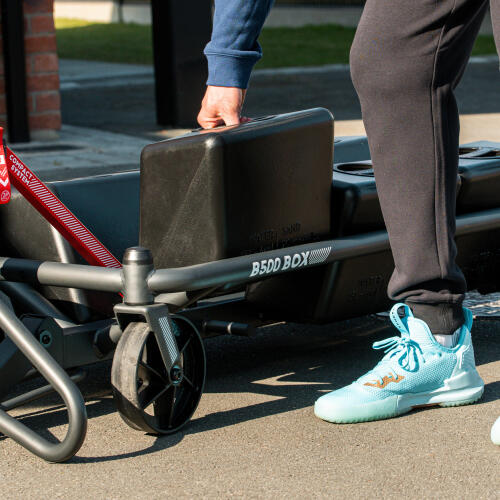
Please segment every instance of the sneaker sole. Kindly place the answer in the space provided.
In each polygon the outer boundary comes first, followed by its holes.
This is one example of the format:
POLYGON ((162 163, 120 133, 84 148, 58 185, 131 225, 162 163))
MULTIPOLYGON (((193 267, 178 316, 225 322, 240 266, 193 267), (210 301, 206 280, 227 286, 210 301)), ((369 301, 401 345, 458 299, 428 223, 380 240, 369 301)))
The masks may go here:
POLYGON ((492 427, 491 432, 491 441, 496 445, 500 446, 500 417, 499 417, 492 427))
POLYGON ((415 409, 429 407, 452 407, 463 406, 475 403, 482 397, 484 390, 484 385, 477 387, 453 390, 444 392, 436 391, 430 393, 408 394, 400 396, 393 396, 381 401, 366 404, 361 407, 351 409, 351 414, 355 413, 356 416, 348 416, 345 410, 341 411, 342 415, 332 415, 334 409, 321 408, 322 405, 315 404, 314 412, 317 417, 323 420, 333 423, 356 423, 380 420, 396 417, 407 413, 415 409))

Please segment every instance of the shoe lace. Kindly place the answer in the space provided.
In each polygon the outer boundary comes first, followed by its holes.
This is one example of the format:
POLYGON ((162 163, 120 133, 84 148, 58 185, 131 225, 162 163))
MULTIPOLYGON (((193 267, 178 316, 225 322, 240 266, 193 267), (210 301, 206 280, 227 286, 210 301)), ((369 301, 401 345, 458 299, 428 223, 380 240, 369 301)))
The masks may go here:
POLYGON ((393 376, 397 375, 395 371, 398 366, 408 372, 414 372, 418 371, 420 365, 420 361, 425 362, 422 349, 419 344, 410 338, 409 332, 406 321, 402 321, 397 312, 400 307, 409 307, 403 304, 396 304, 392 309, 390 315, 392 322, 401 333, 401 336, 395 336, 373 343, 373 349, 378 350, 384 349, 385 355, 375 367, 361 378, 366 381, 367 377, 375 378, 374 382, 383 383, 383 376, 393 376))

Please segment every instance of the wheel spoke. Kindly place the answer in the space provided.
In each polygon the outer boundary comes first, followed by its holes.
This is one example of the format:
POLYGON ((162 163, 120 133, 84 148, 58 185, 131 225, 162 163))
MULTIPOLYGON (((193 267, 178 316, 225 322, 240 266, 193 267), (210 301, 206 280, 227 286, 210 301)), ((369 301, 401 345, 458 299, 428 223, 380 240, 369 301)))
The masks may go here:
POLYGON ((174 386, 170 386, 168 391, 163 392, 161 396, 156 399, 154 407, 155 414, 161 426, 165 428, 169 426, 168 422, 171 420, 171 416, 173 413, 173 408, 175 403, 176 387, 174 386))
POLYGON ((175 404, 176 402, 176 396, 177 388, 178 387, 174 386, 171 403, 170 409, 167 422, 168 427, 171 427, 174 415, 175 404))
POLYGON ((180 356, 181 355, 182 355, 191 341, 192 337, 192 334, 185 343, 183 347, 179 349, 180 356))
POLYGON ((166 384, 168 383, 167 381, 162 374, 155 369, 149 364, 144 361, 139 361, 139 365, 142 367, 151 374, 155 375, 162 383, 166 384))
POLYGON ((161 390, 154 396, 143 406, 143 410, 146 410, 149 406, 155 402, 165 394, 172 386, 172 384, 170 384, 161 390))
POLYGON ((194 390, 194 385, 192 381, 184 374, 183 377, 183 381, 187 382, 194 390))
POLYGON ((149 401, 154 398, 159 391, 159 386, 149 385, 143 385, 143 386, 139 388, 137 396, 139 405, 143 411, 149 405, 149 401))

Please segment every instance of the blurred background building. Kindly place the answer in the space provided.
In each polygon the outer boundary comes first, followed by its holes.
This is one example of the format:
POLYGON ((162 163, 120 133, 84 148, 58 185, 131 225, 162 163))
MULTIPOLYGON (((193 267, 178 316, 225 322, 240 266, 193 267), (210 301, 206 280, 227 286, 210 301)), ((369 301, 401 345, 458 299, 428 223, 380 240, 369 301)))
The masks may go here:
POLYGON ((11 138, 18 141, 29 139, 29 129, 36 136, 50 136, 52 132, 60 129, 61 121, 59 79, 59 70, 52 0, 2 0, 2 20, 0 38, 2 44, 0 54, 0 125, 5 127, 9 120, 11 138))

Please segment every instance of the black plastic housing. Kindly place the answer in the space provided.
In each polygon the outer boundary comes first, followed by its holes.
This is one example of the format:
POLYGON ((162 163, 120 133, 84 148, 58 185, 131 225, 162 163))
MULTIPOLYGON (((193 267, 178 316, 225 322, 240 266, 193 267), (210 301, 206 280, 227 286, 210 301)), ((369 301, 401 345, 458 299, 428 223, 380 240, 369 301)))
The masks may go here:
POLYGON ((318 108, 310 110, 263 118, 242 125, 211 130, 196 131, 186 136, 149 145, 143 150, 141 160, 141 205, 140 244, 152 251, 156 268, 178 267, 212 261, 320 239, 328 237, 330 230, 330 185, 333 156, 333 117, 327 109, 318 108))
POLYGON ((370 160, 371 156, 369 148, 368 141, 366 136, 342 136, 334 138, 334 149, 335 153, 334 158, 336 163, 342 163, 358 161, 370 160))
MULTIPOLYGON (((289 320, 322 323, 354 317, 362 310, 368 314, 386 309, 390 303, 386 291, 387 283, 394 267, 391 252, 383 252, 369 257, 352 259, 262 281, 247 287, 247 300, 265 314, 273 318, 283 317, 289 320)), ((345 137, 335 141, 331 205, 331 235, 336 237, 377 230, 385 228, 376 190, 375 181, 366 137, 345 137), (345 163, 339 163, 338 158, 342 159, 345 163)))
MULTIPOLYGON (((384 229, 385 226, 377 193, 371 160, 355 161, 347 163, 335 163, 333 172, 331 214, 332 220, 332 232, 334 236, 347 235, 384 229)), ((336 152, 342 148, 338 147, 336 152)))
MULTIPOLYGON (((386 290, 394 268, 393 258, 389 250, 365 257, 355 258, 317 268, 279 277, 253 285, 247 289, 247 299, 262 312, 272 317, 298 321, 324 323, 354 317, 361 311, 366 314, 382 311, 391 306, 386 290)), ((360 153, 356 156, 356 148, 350 148, 343 152, 344 142, 335 142, 335 162, 333 172, 331 213, 333 238, 386 229, 378 199, 371 161, 364 158, 366 152, 362 141, 356 143, 360 153), (349 160, 346 164, 337 162, 338 157, 349 160)), ((494 290, 500 277, 500 250, 493 243, 500 234, 491 235, 487 230, 458 238, 457 243, 459 251, 458 262, 467 276, 469 287, 487 291, 494 290)), ((461 169, 466 164, 468 176, 462 181, 461 176, 457 177, 457 200, 464 200, 463 183, 470 182, 466 200, 479 209, 494 208, 489 204, 479 205, 480 193, 484 179, 483 175, 493 170, 500 181, 500 168, 495 170, 500 161, 480 158, 472 160, 460 160, 461 169)), ((472 146, 467 154, 493 154, 492 144, 487 148, 483 142, 472 146)))
POLYGON ((479 141, 465 145, 460 148, 460 157, 459 174, 462 180, 462 186, 457 201, 457 213, 466 213, 500 207, 500 143, 485 141, 479 141))
MULTIPOLYGON (((61 200, 120 261, 126 248, 137 245, 139 232, 139 171, 52 182, 46 184, 61 200)), ((14 189, 10 203, 0 207, 0 225, 3 235, 0 245, 0 254, 4 256, 70 263, 85 263, 82 259, 63 237, 38 213, 20 193, 14 189)), ((57 301, 59 306, 72 318, 80 322, 89 320, 95 313, 108 315, 112 314, 112 305, 120 299, 118 295, 54 287, 44 287, 42 291, 47 298, 57 301)))

